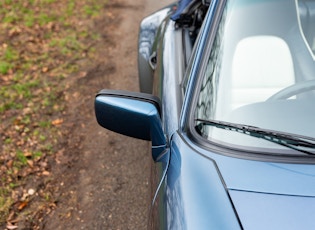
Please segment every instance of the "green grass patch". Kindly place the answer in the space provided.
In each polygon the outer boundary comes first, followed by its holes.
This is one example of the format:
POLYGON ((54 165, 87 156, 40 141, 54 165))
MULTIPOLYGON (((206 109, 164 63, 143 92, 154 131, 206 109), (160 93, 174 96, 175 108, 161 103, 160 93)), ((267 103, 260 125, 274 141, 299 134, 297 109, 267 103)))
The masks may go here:
POLYGON ((9 62, 5 61, 0 61, 0 74, 4 75, 7 74, 12 67, 12 66, 9 62))
POLYGON ((10 209, 14 201, 13 200, 10 196, 10 189, 6 188, 0 188, 0 223, 4 223, 6 220, 6 218, 9 214, 10 209))
POLYGON ((50 22, 56 21, 55 20, 55 16, 50 16, 45 13, 41 13, 38 17, 38 23, 42 26, 43 26, 49 23, 50 22))
POLYGON ((19 56, 18 57, 18 52, 16 51, 11 47, 7 47, 4 53, 4 60, 10 62, 10 61, 14 61, 18 60, 19 56))
POLYGON ((66 8, 66 12, 65 12, 68 17, 72 16, 75 8, 75 0, 70 0, 70 2, 69 0, 66 8))
MULTIPOLYGON (((81 65, 78 61, 85 57, 93 58, 95 50, 90 44, 95 40, 99 39, 100 35, 91 29, 92 21, 99 16, 104 4, 104 0, 84 0, 80 1, 72 0, 65 1, 61 0, 0 0, 0 36, 1 40, 0 51, 0 122, 4 127, 0 132, 3 143, 0 162, 1 166, 0 171, 1 178, 0 199, 0 226, 4 225, 13 203, 17 202, 16 198, 11 198, 13 190, 22 191, 28 174, 35 176, 31 172, 33 167, 39 170, 35 175, 40 175, 41 170, 47 170, 44 163, 47 157, 57 152, 61 139, 65 138, 60 130, 63 123, 56 125, 51 122, 58 118, 66 120, 63 116, 66 104, 64 93, 65 89, 64 82, 68 76, 75 76, 81 65)), ((15 213, 18 220, 20 213, 15 213)))
POLYGON ((16 153, 17 165, 21 165, 19 164, 26 165, 27 163, 27 158, 21 150, 17 150, 16 153))
MULTIPOLYGON (((51 122, 49 121, 40 121, 39 123, 39 127, 46 128, 52 127, 51 126, 51 122)), ((36 129, 35 131, 37 131, 36 129)))
POLYGON ((28 27, 30 27, 34 26, 35 22, 35 18, 33 13, 31 12, 27 14, 26 14, 23 19, 24 24, 28 27))
POLYGON ((4 142, 4 144, 11 144, 12 143, 12 139, 10 138, 6 138, 4 142))
POLYGON ((37 159, 42 157, 43 155, 44 154, 40 151, 37 151, 33 153, 33 159, 37 159))
POLYGON ((56 2, 56 0, 42 0, 43 2, 44 3, 51 4, 56 2))

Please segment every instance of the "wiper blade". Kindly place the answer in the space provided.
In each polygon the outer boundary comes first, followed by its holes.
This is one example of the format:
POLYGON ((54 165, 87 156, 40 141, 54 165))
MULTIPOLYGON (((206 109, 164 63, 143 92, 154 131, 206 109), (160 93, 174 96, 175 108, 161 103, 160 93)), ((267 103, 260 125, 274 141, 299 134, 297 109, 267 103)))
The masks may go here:
POLYGON ((232 123, 223 121, 213 120, 196 119, 195 121, 199 122, 196 127, 200 131, 203 126, 211 126, 226 130, 233 131, 269 141, 295 150, 309 155, 315 155, 315 153, 300 148, 300 147, 305 148, 315 149, 315 138, 294 134, 261 128, 254 126, 232 123))

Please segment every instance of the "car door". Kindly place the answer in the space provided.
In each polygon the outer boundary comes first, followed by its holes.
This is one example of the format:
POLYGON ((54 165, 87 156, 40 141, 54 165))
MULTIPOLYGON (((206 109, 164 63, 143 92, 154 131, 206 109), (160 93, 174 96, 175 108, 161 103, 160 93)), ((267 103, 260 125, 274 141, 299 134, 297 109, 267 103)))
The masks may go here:
MULTIPOLYGON (((192 31, 192 25, 178 25, 177 22, 170 20, 170 13, 162 22, 160 26, 153 46, 151 58, 154 57, 153 74, 152 94, 160 98, 162 105, 162 111, 161 113, 163 130, 169 144, 172 140, 172 136, 179 129, 179 122, 185 91, 184 85, 185 73, 192 54, 196 33, 194 33, 201 28, 194 27, 192 31)), ((165 198, 166 197, 164 180, 167 172, 172 151, 169 147, 159 160, 151 164, 151 191, 152 207, 150 213, 150 229, 167 229, 167 224, 165 198)), ((205 5, 199 4, 200 8, 205 5)))
MULTIPOLYGON (((182 91, 180 85, 185 69, 185 61, 182 48, 183 42, 183 31, 180 29, 176 29, 174 22, 170 20, 168 16, 162 23, 155 41, 155 45, 153 50, 156 60, 153 78, 153 88, 152 93, 161 99, 162 109, 161 116, 164 133, 168 142, 170 142, 173 134, 178 128, 180 114, 182 102, 182 91)), ((166 151, 156 162, 152 162, 151 169, 151 191, 152 207, 150 213, 150 224, 151 229, 163 229, 165 225, 165 216, 158 213, 165 213, 165 206, 163 205, 164 195, 163 180, 166 174, 170 158, 170 150, 168 147, 166 151)))

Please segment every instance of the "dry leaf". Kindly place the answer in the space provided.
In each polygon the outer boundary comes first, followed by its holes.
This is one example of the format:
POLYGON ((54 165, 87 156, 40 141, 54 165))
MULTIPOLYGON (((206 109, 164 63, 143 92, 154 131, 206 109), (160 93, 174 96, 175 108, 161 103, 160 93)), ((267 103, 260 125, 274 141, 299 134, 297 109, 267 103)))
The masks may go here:
POLYGON ((19 226, 13 225, 10 223, 8 223, 6 227, 8 230, 11 230, 19 228, 17 227, 19 226))
POLYGON ((18 211, 19 209, 20 211, 24 209, 28 204, 28 202, 26 201, 24 201, 20 203, 18 207, 18 211))
POLYGON ((13 220, 15 213, 14 211, 11 211, 7 219, 7 221, 11 222, 9 223, 14 223, 13 220))
POLYGON ((47 171, 43 171, 42 174, 42 175, 47 176, 51 175, 49 174, 51 173, 47 171))
POLYGON ((26 157, 32 157, 32 153, 30 152, 24 152, 23 156, 24 155, 26 157))
POLYGON ((43 73, 46 73, 48 71, 48 67, 43 67, 42 70, 43 73))
POLYGON ((52 120, 52 125, 56 125, 55 126, 59 125, 63 123, 63 119, 57 119, 53 121, 52 120))
POLYGON ((27 160, 28 165, 32 168, 34 167, 34 162, 31 160, 27 160))
POLYGON ((7 165, 8 168, 12 168, 13 164, 13 160, 9 160, 6 165, 7 165))

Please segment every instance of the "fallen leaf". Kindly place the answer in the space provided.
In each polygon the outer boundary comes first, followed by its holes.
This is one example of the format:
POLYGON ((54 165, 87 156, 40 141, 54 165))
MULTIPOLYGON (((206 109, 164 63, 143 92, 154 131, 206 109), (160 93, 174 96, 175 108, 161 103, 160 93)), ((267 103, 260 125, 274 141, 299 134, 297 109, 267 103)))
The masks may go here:
POLYGON ((18 227, 19 226, 13 225, 12 226, 9 222, 6 227, 6 228, 10 230, 17 229, 18 227))
POLYGON ((23 156, 24 155, 26 157, 31 157, 32 155, 32 153, 30 152, 24 152, 23 156))
POLYGON ((71 216, 71 212, 70 212, 66 214, 66 218, 70 218, 71 216))
POLYGON ((53 121, 52 120, 52 125, 56 125, 55 126, 59 125, 63 123, 63 119, 57 119, 53 121))
POLYGON ((47 171, 43 171, 42 174, 42 175, 47 176, 51 175, 49 174, 51 173, 47 171))
POLYGON ((20 211, 24 209, 28 204, 28 202, 26 201, 24 201, 20 203, 18 207, 18 211, 19 209, 20 211))
POLYGON ((11 222, 9 223, 14 223, 13 220, 15 213, 14 211, 11 211, 7 219, 7 221, 11 222))
POLYGON ((43 67, 42 70, 43 73, 46 73, 48 71, 48 67, 43 67))
POLYGON ((6 165, 7 165, 8 168, 12 168, 13 164, 13 160, 9 160, 6 165))
POLYGON ((34 167, 34 162, 31 160, 27 160, 28 165, 32 168, 34 167))

